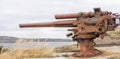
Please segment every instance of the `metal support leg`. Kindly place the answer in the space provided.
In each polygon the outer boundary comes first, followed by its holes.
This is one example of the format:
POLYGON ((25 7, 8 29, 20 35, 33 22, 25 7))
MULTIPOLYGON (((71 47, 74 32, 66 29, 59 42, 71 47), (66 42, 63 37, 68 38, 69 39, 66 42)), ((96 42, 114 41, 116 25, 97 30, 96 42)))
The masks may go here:
POLYGON ((98 50, 94 48, 94 43, 93 39, 81 39, 80 42, 80 51, 74 54, 73 55, 73 56, 78 57, 87 57, 94 56, 102 53, 101 52, 101 51, 98 50))

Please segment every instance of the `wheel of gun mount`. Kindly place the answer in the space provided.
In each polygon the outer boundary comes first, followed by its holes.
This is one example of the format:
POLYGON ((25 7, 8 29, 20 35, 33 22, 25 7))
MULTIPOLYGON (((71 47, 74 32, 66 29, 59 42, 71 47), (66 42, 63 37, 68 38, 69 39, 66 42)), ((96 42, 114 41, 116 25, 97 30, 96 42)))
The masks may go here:
POLYGON ((98 55, 102 53, 102 52, 94 48, 94 43, 93 39, 81 39, 80 42, 80 51, 73 54, 74 57, 89 57, 98 55))

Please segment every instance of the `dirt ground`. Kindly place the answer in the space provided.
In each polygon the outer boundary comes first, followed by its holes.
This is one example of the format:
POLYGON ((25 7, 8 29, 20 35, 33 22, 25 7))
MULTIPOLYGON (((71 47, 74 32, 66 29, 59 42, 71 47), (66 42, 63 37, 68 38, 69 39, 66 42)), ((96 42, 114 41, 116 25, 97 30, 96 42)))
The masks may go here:
MULTIPOLYGON (((97 56, 91 57, 85 57, 87 58, 80 57, 78 58, 70 56, 67 58, 59 58, 62 59, 120 59, 120 39, 106 39, 100 40, 102 39, 96 39, 95 41, 97 45, 96 46, 95 48, 103 52, 102 54, 97 56)), ((69 55, 67 54, 72 54, 73 52, 72 53, 68 52, 64 53, 60 53, 64 55, 66 54, 69 55)))
POLYGON ((120 59, 120 46, 112 46, 110 47, 95 47, 98 49, 102 51, 104 53, 102 54, 97 56, 91 57, 81 58, 69 57, 69 59, 120 59))

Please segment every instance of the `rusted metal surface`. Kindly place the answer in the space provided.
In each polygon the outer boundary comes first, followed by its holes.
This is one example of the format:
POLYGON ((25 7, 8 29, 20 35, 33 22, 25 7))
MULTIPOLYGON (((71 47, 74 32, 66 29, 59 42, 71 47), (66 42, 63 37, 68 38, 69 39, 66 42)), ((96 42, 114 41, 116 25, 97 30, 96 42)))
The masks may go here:
POLYGON ((116 24, 116 19, 120 19, 119 14, 106 11, 101 11, 100 8, 94 8, 94 12, 84 12, 69 14, 63 14, 55 15, 55 18, 58 19, 63 19, 76 18, 72 20, 66 20, 51 22, 46 23, 42 23, 26 24, 20 24, 21 29, 22 28, 27 27, 71 27, 74 29, 68 29, 68 31, 72 32, 66 35, 69 37, 72 37, 73 41, 78 41, 76 42, 80 43, 80 51, 77 53, 73 54, 73 56, 81 57, 94 56, 102 53, 99 50, 95 49, 94 48, 95 43, 94 40, 95 38, 100 37, 102 40, 104 37, 106 32, 109 31, 114 31, 114 30, 120 23, 118 24, 116 24))
MULTIPOLYGON (((73 18, 86 17, 94 17, 96 15, 95 12, 79 12, 81 13, 77 13, 65 14, 59 14, 55 15, 55 18, 58 19, 66 19, 73 18)), ((107 11, 103 11, 99 13, 102 15, 106 15, 112 13, 107 11)))
POLYGON ((35 27, 76 27, 72 24, 77 21, 75 20, 65 20, 63 21, 50 22, 42 23, 37 23, 25 24, 20 24, 19 26, 22 28, 26 27, 24 28, 35 27))
POLYGON ((79 14, 77 13, 73 13, 71 14, 63 14, 55 15, 55 18, 58 19, 64 19, 71 18, 75 18, 79 17, 79 14))
POLYGON ((73 56, 78 57, 82 56, 83 57, 89 57, 98 55, 102 53, 102 52, 94 48, 94 43, 93 39, 81 39, 80 42, 80 51, 74 54, 73 55, 73 56))

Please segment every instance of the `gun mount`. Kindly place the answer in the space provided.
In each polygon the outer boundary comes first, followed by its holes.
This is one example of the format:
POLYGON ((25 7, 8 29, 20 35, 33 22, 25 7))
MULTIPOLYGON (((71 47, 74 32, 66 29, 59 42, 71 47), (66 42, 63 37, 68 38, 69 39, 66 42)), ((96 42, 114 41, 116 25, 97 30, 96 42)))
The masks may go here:
POLYGON ((101 9, 99 8, 94 8, 94 12, 84 12, 69 14, 65 14, 55 15, 55 18, 58 19, 68 19, 73 18, 73 20, 66 20, 51 22, 45 23, 41 23, 25 24, 20 24, 21 29, 22 28, 27 27, 27 28, 32 27, 73 27, 73 29, 69 29, 67 30, 71 32, 71 33, 66 35, 69 37, 72 37, 73 41, 78 41, 76 42, 80 43, 80 51, 78 53, 72 54, 75 56, 79 57, 83 56, 81 57, 92 56, 97 55, 102 53, 102 52, 94 48, 95 44, 94 39, 98 37, 100 37, 102 39, 104 38, 106 31, 114 31, 115 28, 120 24, 120 17, 119 17, 120 15, 119 14, 106 11, 101 11, 101 9), (118 22, 118 21, 115 20, 119 20, 119 22, 119 23, 115 23, 118 22))

